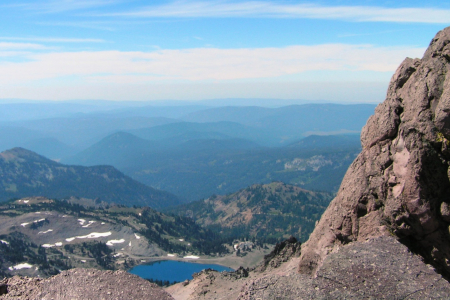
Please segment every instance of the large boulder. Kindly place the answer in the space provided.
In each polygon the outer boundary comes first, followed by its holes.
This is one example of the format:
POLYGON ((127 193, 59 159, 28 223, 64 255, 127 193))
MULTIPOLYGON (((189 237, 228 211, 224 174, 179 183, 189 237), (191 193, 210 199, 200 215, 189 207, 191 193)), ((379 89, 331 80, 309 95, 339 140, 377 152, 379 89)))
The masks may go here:
POLYGON ((361 134, 362 151, 347 171, 337 195, 323 215, 310 238, 303 246, 299 268, 300 273, 314 274, 329 253, 334 252, 345 244, 385 235, 392 235, 411 249, 422 256, 443 274, 448 276, 450 272, 450 180, 450 74, 450 27, 439 32, 432 41, 422 59, 405 59, 391 79, 387 94, 386 100, 377 107, 374 115, 370 117, 361 134))

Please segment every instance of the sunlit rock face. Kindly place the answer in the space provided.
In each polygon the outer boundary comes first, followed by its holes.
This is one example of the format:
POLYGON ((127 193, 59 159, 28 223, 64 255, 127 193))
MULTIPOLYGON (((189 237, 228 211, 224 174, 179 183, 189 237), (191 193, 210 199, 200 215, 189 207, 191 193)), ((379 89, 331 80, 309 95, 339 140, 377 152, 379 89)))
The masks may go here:
POLYGON ((422 59, 405 59, 392 77, 387 93, 386 100, 377 107, 374 115, 370 117, 361 134, 362 151, 347 171, 337 195, 328 208, 317 225, 308 242, 303 245, 299 271, 306 274, 313 274, 322 263, 327 254, 338 249, 341 245, 383 235, 393 235, 415 252, 421 255, 445 275, 450 275, 450 180, 450 74, 450 31, 450 27, 439 32, 429 46, 422 59))

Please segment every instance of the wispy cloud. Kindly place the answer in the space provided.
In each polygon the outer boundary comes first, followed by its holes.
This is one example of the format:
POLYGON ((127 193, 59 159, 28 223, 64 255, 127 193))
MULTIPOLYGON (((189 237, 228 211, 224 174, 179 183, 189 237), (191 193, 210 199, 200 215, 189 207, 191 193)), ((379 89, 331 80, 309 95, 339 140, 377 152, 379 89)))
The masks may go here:
POLYGON ((17 41, 26 41, 39 42, 60 43, 102 43, 106 41, 102 39, 78 38, 65 38, 45 37, 0 37, 0 40, 17 41))
POLYGON ((373 32, 361 33, 346 33, 340 34, 337 36, 341 38, 350 37, 369 36, 380 35, 394 33, 400 32, 404 32, 406 30, 388 30, 384 31, 373 32))
POLYGON ((23 3, 16 6, 16 7, 24 9, 38 12, 43 13, 56 13, 94 8, 118 3, 118 0, 47 0, 45 1, 39 1, 39 3, 23 3))
MULTIPOLYGON (((0 63, 0 86, 11 85, 24 85, 36 81, 57 79, 71 77, 77 82, 83 82, 132 85, 138 83, 155 82, 198 81, 221 81, 270 78, 293 75, 309 71, 333 70, 389 72, 393 72, 405 56, 421 56, 425 48, 389 47, 379 47, 367 45, 326 44, 311 46, 294 46, 278 48, 234 49, 198 48, 183 50, 159 50, 148 52, 128 52, 114 51, 45 53, 29 55, 26 61, 18 62, 6 62, 0 63)), ((3 43, 6 49, 7 43, 3 43)), ((28 47, 33 47, 31 43, 28 47)))
POLYGON ((4 42, 0 42, 0 51, 9 50, 43 50, 50 49, 47 47, 39 44, 27 43, 22 43, 4 42))
POLYGON ((204 17, 254 17, 277 18, 297 18, 342 20, 358 22, 399 22, 422 23, 434 23, 447 24, 450 19, 450 10, 446 9, 404 7, 406 8, 389 8, 377 6, 328 6, 304 3, 300 4, 293 4, 264 1, 231 2, 223 1, 177 1, 168 4, 151 6, 144 7, 133 11, 108 14, 110 16, 121 16, 147 18, 160 18, 164 17, 177 18, 204 17))
POLYGON ((93 22, 89 21, 71 22, 65 21, 63 22, 36 22, 37 25, 47 26, 54 27, 65 27, 82 28, 93 29, 97 30, 110 31, 115 31, 114 27, 110 26, 111 25, 104 22, 93 22))

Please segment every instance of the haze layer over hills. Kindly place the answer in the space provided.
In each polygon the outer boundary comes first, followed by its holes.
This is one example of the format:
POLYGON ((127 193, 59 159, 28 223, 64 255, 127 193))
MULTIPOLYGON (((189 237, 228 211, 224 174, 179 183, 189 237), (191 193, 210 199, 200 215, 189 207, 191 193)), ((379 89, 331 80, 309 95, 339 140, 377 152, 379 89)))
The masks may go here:
POLYGON ((9 115, 0 124, 0 149, 7 150, 16 147, 22 147, 54 160, 67 164, 88 166, 111 165, 132 178, 149 186, 170 192, 186 202, 209 197, 213 194, 231 193, 256 183, 266 183, 278 181, 299 185, 305 188, 336 192, 345 171, 359 150, 360 145, 357 135, 364 124, 364 120, 373 112, 374 105, 348 105, 322 104, 294 105, 281 107, 231 106, 207 106, 203 104, 163 106, 134 103, 89 102, 84 104, 74 103, 8 104, 0 104, 9 115))

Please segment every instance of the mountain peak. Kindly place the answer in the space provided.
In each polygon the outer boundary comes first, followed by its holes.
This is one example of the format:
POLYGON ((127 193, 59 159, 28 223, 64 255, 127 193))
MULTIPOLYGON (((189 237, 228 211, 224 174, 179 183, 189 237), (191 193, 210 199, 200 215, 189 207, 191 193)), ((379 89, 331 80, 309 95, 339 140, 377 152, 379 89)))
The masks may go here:
POLYGON ((3 160, 4 162, 19 161, 24 162, 22 161, 31 160, 38 162, 45 162, 50 164, 54 163, 56 164, 57 163, 53 161, 32 151, 20 147, 16 147, 8 150, 6 150, 0 153, 0 160, 3 160))
POLYGON ((125 175, 118 170, 111 166, 98 166, 86 167, 60 164, 28 150, 21 148, 14 148, 0 153, 0 173, 2 177, 0 184, 0 202, 5 201, 12 198, 34 196, 40 195, 52 198, 67 198, 72 196, 93 199, 101 197, 101 201, 118 204, 148 206, 159 208, 176 204, 180 202, 174 195, 163 191, 157 190, 136 181, 125 175))
POLYGON ((422 59, 405 59, 391 79, 387 94, 386 100, 377 107, 374 115, 370 117, 361 133, 362 151, 347 171, 338 193, 322 217, 307 243, 302 248, 302 254, 299 269, 301 273, 314 273, 329 253, 335 251, 345 244, 383 235, 393 235, 412 250, 421 255, 445 275, 450 275, 450 237, 448 233, 450 214, 449 210, 450 202, 448 197, 450 190, 449 172, 450 158, 450 76, 446 76, 450 70, 450 27, 443 30, 436 35, 422 59))

